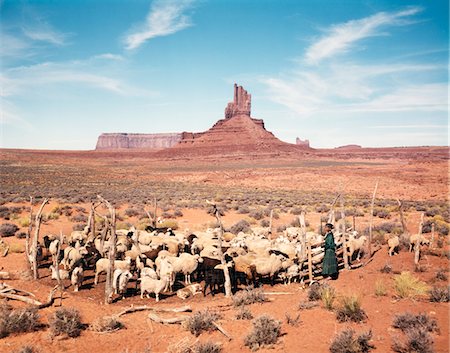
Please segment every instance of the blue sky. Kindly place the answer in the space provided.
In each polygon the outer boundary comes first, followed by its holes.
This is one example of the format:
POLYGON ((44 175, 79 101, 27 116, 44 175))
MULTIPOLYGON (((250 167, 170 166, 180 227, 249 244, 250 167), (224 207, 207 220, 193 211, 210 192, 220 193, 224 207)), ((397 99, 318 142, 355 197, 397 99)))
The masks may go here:
POLYGON ((252 94, 252 116, 264 119, 267 128, 283 141, 294 143, 296 137, 309 139, 313 147, 322 148, 353 144, 369 147, 392 146, 448 145, 448 40, 449 36, 448 1, 415 1, 369 0, 365 1, 293 0, 181 0, 177 1, 111 0, 0 0, 1 99, 0 148, 93 149, 98 135, 103 132, 131 132, 150 133, 206 130, 222 117, 226 103, 232 100, 233 84, 238 83, 252 94))

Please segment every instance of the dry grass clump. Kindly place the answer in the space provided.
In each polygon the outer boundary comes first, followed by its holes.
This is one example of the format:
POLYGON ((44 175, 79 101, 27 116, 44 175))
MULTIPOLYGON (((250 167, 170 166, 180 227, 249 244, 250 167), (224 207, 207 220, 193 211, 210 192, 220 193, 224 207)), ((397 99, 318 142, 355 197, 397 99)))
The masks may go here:
POLYGON ((401 274, 394 277, 394 287, 399 298, 414 298, 418 296, 426 294, 428 288, 426 284, 415 277, 411 273, 406 271, 407 272, 401 272, 401 274))
POLYGON ((118 330, 124 327, 124 326, 117 318, 110 316, 104 316, 97 319, 92 323, 90 327, 93 331, 98 332, 113 332, 118 330))
POLYGON ((277 342, 278 338, 281 334, 281 323, 267 315, 263 315, 253 320, 253 328, 249 335, 246 336, 244 340, 244 344, 254 351, 259 349, 262 345, 269 345, 273 344, 277 342))
POLYGON ((380 270, 380 272, 385 273, 391 273, 392 271, 392 266, 389 264, 385 264, 380 270))
POLYGON ((448 287, 433 287, 430 291, 430 301, 433 302, 449 302, 450 300, 450 286, 446 286, 448 287))
POLYGON ((378 280, 375 284, 375 295, 378 296, 386 296, 387 294, 387 289, 385 284, 382 280, 378 280))
POLYGON ((236 314, 235 318, 238 320, 249 320, 253 319, 253 315, 249 309, 246 306, 242 305, 238 307, 240 308, 236 314))
POLYGON ((428 332, 438 332, 439 330, 436 320, 431 318, 425 313, 414 314, 407 312, 406 313, 395 315, 392 326, 401 330, 404 332, 414 328, 422 329, 428 332))
POLYGON ((266 301, 267 299, 263 290, 264 289, 258 288, 252 288, 236 293, 233 297, 233 306, 236 307, 253 304, 254 303, 262 303, 266 301))
POLYGON ((321 294, 321 299, 323 303, 325 308, 329 310, 332 310, 334 306, 334 301, 336 297, 336 292, 334 288, 330 286, 323 286, 323 287, 320 294, 321 294))
POLYGON ((12 352, 15 353, 37 353, 38 351, 34 348, 31 346, 25 345, 27 346, 23 346, 20 350, 12 352))
POLYGON ((2 303, 0 306, 0 338, 6 337, 10 334, 15 333, 29 332, 36 331, 42 326, 39 321, 39 315, 37 309, 30 307, 13 310, 9 305, 2 303))
POLYGON ((202 343, 198 343, 193 347, 192 352, 193 353, 221 353, 222 351, 222 346, 219 344, 214 342, 209 341, 202 343))
POLYGON ((330 349, 330 353, 363 353, 370 352, 374 347, 370 342, 372 335, 371 331, 361 333, 357 336, 355 336, 355 331, 352 329, 346 329, 340 333, 336 336, 331 344, 330 349))
POLYGON ((344 296, 341 300, 341 306, 337 309, 336 314, 337 320, 340 322, 346 322, 350 321, 355 322, 361 322, 366 320, 367 316, 365 312, 361 307, 361 301, 359 297, 355 295, 348 296, 344 296))
POLYGON ((319 282, 316 282, 312 283, 308 291, 308 300, 311 301, 318 301, 320 298, 321 300, 321 291, 322 287, 320 283, 319 282))
POLYGON ((183 323, 184 328, 188 330, 197 337, 204 331, 211 331, 217 329, 213 322, 217 320, 221 317, 218 313, 207 310, 197 311, 183 323))
POLYGON ((289 313, 285 313, 286 322, 287 324, 292 326, 297 327, 300 322, 300 314, 299 314, 295 317, 291 316, 289 313))
POLYGON ((447 281, 448 279, 448 277, 446 273, 446 270, 441 268, 442 269, 439 269, 436 273, 436 279, 442 281, 447 281))
POLYGON ((303 301, 299 303, 298 309, 301 310, 306 310, 311 309, 318 306, 319 305, 315 302, 303 301))
POLYGON ((49 319, 49 323, 51 334, 52 336, 65 335, 69 337, 78 337, 80 334, 83 327, 81 322, 81 318, 78 310, 74 308, 59 308, 49 319))

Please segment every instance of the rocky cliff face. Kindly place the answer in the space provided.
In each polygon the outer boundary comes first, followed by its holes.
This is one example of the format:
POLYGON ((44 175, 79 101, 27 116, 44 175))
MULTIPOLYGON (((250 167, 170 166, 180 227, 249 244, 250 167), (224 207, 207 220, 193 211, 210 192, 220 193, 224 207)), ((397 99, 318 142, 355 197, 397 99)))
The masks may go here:
POLYGON ((182 133, 171 133, 149 134, 127 133, 104 133, 99 136, 96 147, 96 150, 126 149, 162 149, 171 147, 178 143, 182 140, 182 133))

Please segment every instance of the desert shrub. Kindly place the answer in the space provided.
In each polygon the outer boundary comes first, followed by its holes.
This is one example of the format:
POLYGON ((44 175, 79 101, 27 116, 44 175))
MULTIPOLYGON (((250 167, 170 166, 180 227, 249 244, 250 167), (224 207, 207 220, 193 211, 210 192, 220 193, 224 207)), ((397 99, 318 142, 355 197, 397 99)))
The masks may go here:
POLYGON ((27 346, 23 346, 20 350, 16 351, 13 351, 13 353, 37 353, 38 351, 34 348, 31 346, 25 345, 27 346))
POLYGON ((0 338, 8 336, 9 334, 16 333, 29 332, 36 331, 42 326, 39 322, 39 315, 37 309, 30 307, 12 310, 10 306, 6 304, 0 304, 0 338))
POLYGON ((285 313, 285 317, 286 321, 287 324, 292 326, 297 327, 300 322, 300 314, 296 314, 298 315, 295 317, 291 316, 289 313, 285 313))
POLYGON ((336 312, 336 317, 339 322, 345 322, 349 321, 356 322, 361 322, 366 320, 367 316, 363 309, 361 309, 361 301, 359 297, 355 295, 345 296, 341 299, 340 305, 336 312))
POLYGON ((158 227, 161 228, 171 228, 173 230, 177 230, 179 226, 177 221, 176 220, 172 220, 168 219, 170 220, 164 220, 162 223, 158 224, 158 227))
POLYGON ((434 353, 433 344, 433 339, 429 333, 425 330, 420 328, 413 328, 406 331, 406 337, 403 341, 396 337, 393 342, 392 347, 392 351, 400 353, 434 353))
POLYGON ((255 219, 256 220, 260 220, 264 218, 264 214, 262 210, 253 210, 249 213, 249 217, 251 217, 255 219))
POLYGON ((364 212, 361 210, 354 208, 348 208, 350 209, 346 209, 345 212, 346 216, 364 217, 364 212))
POLYGON ((291 209, 290 213, 294 215, 300 215, 302 212, 302 208, 296 207, 292 209, 291 209))
POLYGON ((362 333, 355 337, 355 331, 352 329, 346 329, 337 335, 332 342, 330 348, 330 353, 366 353, 371 351, 374 347, 370 342, 372 335, 371 331, 364 333, 362 333))
POLYGON ((218 313, 207 310, 197 311, 184 322, 184 327, 197 337, 204 331, 211 331, 218 329, 212 323, 220 318, 220 316, 218 313))
POLYGON ((323 204, 317 207, 316 208, 316 212, 319 213, 326 213, 330 211, 330 207, 327 205, 323 204))
POLYGON ((221 353, 222 351, 222 346, 218 343, 217 343, 209 341, 202 343, 200 342, 193 346, 192 353, 221 353))
POLYGON ((433 287, 430 291, 430 301, 433 302, 449 302, 450 296, 450 287, 448 286, 446 287, 433 287))
POLYGON ((422 329, 428 332, 438 332, 439 330, 437 323, 437 321, 425 313, 414 314, 407 312, 401 314, 397 314, 394 318, 392 326, 401 330, 405 332, 411 329, 416 328, 422 329))
POLYGON ((273 344, 277 342, 278 338, 281 334, 281 326, 280 322, 274 319, 267 315, 263 315, 253 320, 253 328, 249 335, 246 336, 244 340, 244 344, 253 350, 258 350, 261 346, 273 344))
POLYGON ((83 327, 80 315, 77 309, 73 308, 60 308, 50 316, 49 321, 49 325, 52 336, 66 335, 69 337, 78 337, 80 334, 83 327))
POLYGON ((117 318, 108 316, 104 316, 96 319, 91 325, 91 329, 96 332, 111 332, 116 331, 124 327, 124 326, 117 318))
POLYGON ((240 306, 247 305, 255 303, 262 303, 266 301, 267 299, 265 295, 263 290, 260 288, 251 288, 236 293, 232 298, 233 304, 234 307, 238 307, 240 306))
POLYGON ((436 279, 442 281, 447 281, 448 279, 448 275, 447 277, 446 270, 444 269, 439 269, 436 273, 436 279))
POLYGON ((250 213, 250 211, 249 207, 245 205, 241 205, 237 210, 237 213, 242 214, 246 214, 250 213))
POLYGON ((72 222, 87 223, 88 219, 88 217, 86 215, 82 214, 78 214, 73 216, 70 219, 71 223, 72 222))
POLYGON ((426 284, 415 277, 411 273, 406 271, 401 273, 402 274, 394 276, 394 287, 399 298, 413 298, 417 296, 422 295, 426 293, 428 288, 426 284))
POLYGON ((76 206, 75 208, 75 212, 76 211, 80 213, 87 213, 86 209, 84 207, 80 206, 76 206))
POLYGON ((303 301, 299 303, 298 309, 301 310, 306 310, 311 309, 318 306, 319 305, 315 302, 307 301, 303 301))
POLYGON ((387 295, 387 291, 385 283, 381 280, 378 280, 375 284, 375 295, 378 296, 385 296, 387 295))
POLYGON ((116 225, 116 229, 127 229, 127 230, 131 228, 132 226, 132 224, 128 222, 117 222, 116 225))
POLYGON ((387 219, 385 218, 390 218, 390 212, 388 210, 381 208, 375 208, 373 211, 373 215, 380 218, 387 219))
POLYGON ((181 210, 177 209, 176 209, 173 214, 175 217, 183 217, 183 212, 181 210))
POLYGON ((85 226, 85 224, 81 223, 75 223, 74 225, 73 223, 72 230, 75 231, 80 231, 84 230, 85 226))
POLYGON ((270 225, 270 221, 266 219, 262 219, 260 222, 260 226, 263 227, 269 227, 270 225))
POLYGON ((10 223, 5 223, 1 225, 0 226, 0 236, 8 237, 10 236, 14 236, 15 234, 19 229, 17 226, 17 225, 10 223))
POLYGON ((438 208, 430 208, 425 211, 425 216, 429 217, 433 217, 440 214, 440 209, 438 208))
POLYGON ((391 273, 392 271, 392 266, 389 264, 385 264, 381 269, 380 267, 380 272, 383 273, 391 273))
POLYGON ((15 238, 21 239, 25 239, 27 235, 27 233, 25 232, 17 232, 15 236, 17 237, 15 238))
POLYGON ((9 245, 9 252, 12 253, 24 253, 26 249, 25 248, 25 244, 21 243, 14 243, 9 245))
POLYGON ((60 216, 60 214, 52 212, 48 213, 46 216, 47 220, 58 220, 60 216))
POLYGON ((238 312, 236 314, 235 318, 238 320, 249 320, 253 319, 253 316, 251 312, 245 305, 240 305, 239 308, 238 312))
POLYGON ((276 230, 277 230, 278 233, 281 233, 286 230, 287 226, 285 225, 279 225, 276 230))
POLYGON ((134 208, 127 208, 126 210, 125 208, 124 214, 128 217, 134 217, 140 215, 141 212, 138 210, 134 208))
POLYGON ((311 301, 318 301, 320 298, 321 300, 321 292, 322 286, 319 282, 315 282, 309 287, 308 294, 308 300, 311 301))
POLYGON ((70 217, 71 216, 73 211, 72 212, 72 207, 68 205, 66 205, 61 208, 61 210, 62 214, 67 217, 70 217))
POLYGON ((245 220, 241 220, 239 221, 230 227, 229 231, 234 234, 239 234, 237 233, 242 232, 246 233, 250 231, 250 223, 245 220))
POLYGON ((5 206, 0 206, 0 218, 2 218, 6 220, 9 220, 10 218, 11 212, 9 208, 5 206))

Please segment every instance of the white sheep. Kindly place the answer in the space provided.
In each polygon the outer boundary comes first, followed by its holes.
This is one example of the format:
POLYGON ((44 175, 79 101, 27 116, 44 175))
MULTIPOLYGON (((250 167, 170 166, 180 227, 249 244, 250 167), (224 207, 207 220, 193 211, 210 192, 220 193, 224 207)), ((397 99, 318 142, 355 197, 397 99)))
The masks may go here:
MULTIPOLYGON (((70 278, 69 277, 69 271, 65 269, 58 269, 59 273, 59 276, 61 280, 70 278)), ((51 279, 56 280, 57 280, 57 276, 56 269, 52 264, 49 268, 51 269, 51 279)))
POLYGON ((87 236, 89 232, 89 227, 87 226, 81 231, 72 231, 70 236, 69 239, 69 243, 75 243, 76 241, 83 242, 87 239, 87 236))
POLYGON ((184 300, 191 296, 195 296, 197 294, 202 293, 202 286, 198 283, 194 283, 196 284, 192 284, 185 286, 187 287, 182 288, 177 291, 177 296, 183 300, 184 300))
POLYGON ((50 243, 49 247, 49 251, 51 255, 53 264, 56 264, 56 260, 59 255, 57 252, 59 247, 60 241, 59 239, 55 239, 50 243))
POLYGON ((140 273, 140 277, 147 277, 155 279, 158 279, 158 276, 156 272, 153 268, 147 267, 143 267, 145 268, 142 268, 140 273))
POLYGON ((198 255, 192 255, 187 253, 183 253, 176 259, 175 263, 172 263, 175 273, 182 272, 185 276, 185 284, 191 284, 191 275, 197 268, 199 263, 203 262, 203 259, 198 255))
POLYGON ((113 285, 114 293, 117 294, 125 294, 129 280, 130 279, 132 278, 132 273, 128 270, 124 270, 119 268, 114 271, 113 278, 113 285))
POLYGON ((160 301, 159 300, 159 294, 164 291, 168 284, 168 278, 169 274, 165 273, 161 278, 162 279, 156 279, 148 277, 140 277, 139 279, 141 283, 140 286, 141 294, 141 298, 142 300, 143 296, 145 292, 147 296, 147 298, 149 298, 149 294, 154 293, 156 297, 156 302, 160 301))
POLYGON ((425 238, 422 234, 414 234, 410 236, 410 246, 409 250, 410 252, 413 250, 413 246, 415 250, 417 246, 424 244, 429 244, 429 240, 425 238))
POLYGON ((391 256, 392 256, 394 252, 395 248, 399 246, 399 237, 397 236, 395 236, 391 238, 387 241, 389 248, 388 252, 390 257, 391 256))
POLYGON ((360 237, 356 239, 352 237, 348 240, 347 245, 349 249, 348 256, 351 259, 354 253, 358 252, 357 260, 359 261, 361 256, 361 251, 363 248, 367 240, 367 237, 363 235, 363 236, 360 237))
POLYGON ((285 258, 276 254, 272 254, 268 257, 259 257, 252 262, 255 266, 256 272, 259 276, 269 276, 271 279, 273 285, 275 276, 282 268, 285 258))
POLYGON ((296 281, 300 274, 300 268, 298 265, 294 264, 287 268, 286 275, 286 279, 289 285, 290 285, 292 280, 296 281))
POLYGON ((64 258, 62 262, 63 265, 66 270, 70 270, 75 266, 73 265, 77 264, 83 257, 89 253, 85 247, 81 247, 77 249, 75 247, 69 246, 64 249, 64 258))
MULTIPOLYGON (((98 278, 100 273, 105 272, 106 274, 108 268, 110 264, 110 260, 108 259, 102 258, 98 260, 97 259, 95 273, 94 284, 97 285, 98 283, 98 278)), ((125 260, 115 260, 114 263, 114 269, 130 270, 131 266, 131 258, 126 256, 125 260)))
POLYGON ((74 287, 74 291, 77 292, 79 291, 79 287, 81 287, 84 277, 84 272, 82 266, 77 266, 72 272, 71 278, 71 282, 74 287))
POLYGON ((170 289, 172 292, 172 288, 175 281, 175 275, 174 271, 173 266, 169 261, 168 258, 164 258, 160 260, 158 271, 161 279, 165 278, 166 280, 166 285, 164 289, 164 291, 166 291, 170 289))

